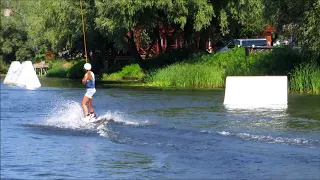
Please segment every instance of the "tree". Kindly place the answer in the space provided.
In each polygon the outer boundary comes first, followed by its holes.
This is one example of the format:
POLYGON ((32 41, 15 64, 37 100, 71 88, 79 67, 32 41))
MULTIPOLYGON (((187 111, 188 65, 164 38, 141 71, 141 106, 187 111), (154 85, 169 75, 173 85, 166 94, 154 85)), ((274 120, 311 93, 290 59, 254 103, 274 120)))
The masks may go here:
POLYGON ((79 2, 75 1, 63 0, 34 0, 28 2, 30 6, 32 4, 33 8, 28 10, 28 20, 29 24, 28 28, 28 32, 30 36, 38 47, 43 45, 47 47, 47 49, 56 52, 63 49, 70 49, 74 47, 74 43, 78 41, 82 37, 81 24, 81 14, 79 2))
POLYGON ((103 0, 98 0, 96 4, 98 11, 98 15, 96 19, 97 27, 109 37, 113 37, 112 40, 115 41, 118 46, 127 46, 131 53, 136 59, 142 69, 147 69, 147 64, 141 58, 136 47, 136 39, 135 28, 140 27, 148 34, 151 40, 160 39, 157 33, 159 25, 162 25, 166 27, 170 25, 175 28, 183 28, 188 30, 186 34, 195 30, 200 30, 204 27, 208 26, 214 14, 211 4, 208 4, 206 0, 178 0, 174 1, 168 0, 136 0, 138 1, 122 0, 109 1, 103 0), (188 25, 188 29, 184 28, 188 25))
POLYGON ((320 1, 316 1, 313 5, 313 7, 309 9, 311 10, 305 12, 304 15, 304 21, 305 23, 299 28, 301 39, 301 43, 306 50, 310 52, 313 52, 314 57, 320 59, 320 1))
POLYGON ((319 58, 320 46, 319 35, 320 37, 320 32, 319 28, 320 24, 320 0, 303 0, 298 1, 286 0, 278 1, 280 0, 263 0, 266 5, 265 17, 276 27, 278 32, 286 33, 290 36, 294 36, 295 42, 299 44, 303 49, 305 51, 314 55, 314 57, 319 58))
POLYGON ((262 0, 210 0, 213 6, 218 17, 212 20, 212 26, 224 37, 230 36, 233 38, 248 37, 260 35, 263 33, 264 28, 266 24, 263 14, 265 6, 262 0))
POLYGON ((12 1, 9 7, 8 5, 1 1, 1 9, 9 8, 12 12, 9 17, 5 17, 2 12, 1 16, 1 20, 0 41, 0 45, 1 47, 0 52, 4 61, 9 64, 11 61, 16 60, 21 61, 25 60, 29 60, 33 54, 30 42, 28 42, 28 35, 26 29, 26 22, 24 14, 21 13, 21 9, 20 2, 16 1, 12 1))
MULTIPOLYGON (((14 13, 9 17, 2 18, 1 38, 3 46, 2 50, 6 53, 10 53, 9 51, 15 51, 15 58, 11 54, 12 59, 27 59, 37 53, 42 49, 58 52, 64 49, 69 49, 74 48, 77 43, 82 36, 81 25, 80 6, 73 1, 65 0, 31 0, 27 1, 15 0, 11 0, 10 7, 14 13)), ((2 2, 1 7, 6 6, 2 2)))

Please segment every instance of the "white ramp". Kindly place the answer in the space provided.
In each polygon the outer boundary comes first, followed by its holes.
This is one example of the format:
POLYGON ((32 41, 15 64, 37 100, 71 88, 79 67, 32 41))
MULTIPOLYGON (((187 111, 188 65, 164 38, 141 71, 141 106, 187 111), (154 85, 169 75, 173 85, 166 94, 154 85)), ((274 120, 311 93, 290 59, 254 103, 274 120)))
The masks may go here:
POLYGON ((287 106, 288 86, 287 80, 287 76, 228 76, 226 80, 226 86, 225 91, 224 104, 230 107, 234 106, 235 107, 273 107, 271 106, 285 107, 287 106))
POLYGON ((4 84, 8 84, 25 87, 25 88, 30 89, 35 89, 41 87, 41 86, 40 82, 32 65, 32 62, 30 61, 24 61, 20 66, 20 68, 16 68, 18 67, 17 63, 11 64, 7 75, 6 77, 7 81, 5 82, 4 80, 4 84), (10 73, 11 66, 13 67, 10 73))
POLYGON ((7 74, 3 82, 5 84, 10 84, 14 85, 17 79, 20 74, 21 64, 19 61, 13 61, 10 66, 7 74))
POLYGON ((17 87, 18 86, 22 86, 27 88, 28 89, 35 89, 41 87, 41 86, 40 82, 32 65, 32 62, 30 61, 25 61, 20 65, 22 66, 20 75, 16 82, 17 87))

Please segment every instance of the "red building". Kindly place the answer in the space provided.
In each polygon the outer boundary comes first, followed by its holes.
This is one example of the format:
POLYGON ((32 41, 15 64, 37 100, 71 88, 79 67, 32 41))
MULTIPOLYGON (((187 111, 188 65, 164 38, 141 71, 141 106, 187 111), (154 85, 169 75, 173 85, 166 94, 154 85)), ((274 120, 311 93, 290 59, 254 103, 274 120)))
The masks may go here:
MULTIPOLYGON (((147 56, 150 57, 157 55, 162 51, 164 51, 172 49, 182 48, 184 43, 184 33, 182 29, 175 30, 173 27, 169 26, 166 27, 162 25, 159 25, 158 29, 160 38, 160 42, 159 44, 158 40, 154 41, 152 45, 148 44, 144 43, 142 38, 141 37, 141 26, 137 26, 134 31, 134 35, 135 39, 136 47, 140 55, 144 58, 147 56)), ((276 30, 275 28, 270 25, 266 25, 263 37, 267 39, 267 40, 271 45, 272 41, 272 34, 277 31, 276 30)), ((212 39, 208 38, 205 42, 205 44, 207 52, 212 53, 214 50, 213 45, 214 47, 214 43, 212 39)), ((197 32, 195 33, 198 50, 199 48, 200 38, 200 34, 201 33, 197 32)))
POLYGON ((173 27, 169 26, 166 29, 163 25, 159 25, 158 29, 160 38, 160 44, 156 39, 152 44, 152 45, 144 43, 142 38, 141 37, 141 26, 136 27, 134 33, 135 40, 136 44, 136 47, 138 51, 142 57, 147 55, 150 57, 157 55, 162 51, 165 51, 169 49, 173 49, 182 48, 183 44, 183 31, 179 29, 180 30, 175 30, 173 27), (148 53, 149 50, 149 55, 148 53))
POLYGON ((271 46, 272 42, 272 34, 276 32, 276 28, 271 26, 272 25, 267 24, 269 25, 266 25, 264 33, 265 38, 267 39, 268 43, 270 43, 271 46))

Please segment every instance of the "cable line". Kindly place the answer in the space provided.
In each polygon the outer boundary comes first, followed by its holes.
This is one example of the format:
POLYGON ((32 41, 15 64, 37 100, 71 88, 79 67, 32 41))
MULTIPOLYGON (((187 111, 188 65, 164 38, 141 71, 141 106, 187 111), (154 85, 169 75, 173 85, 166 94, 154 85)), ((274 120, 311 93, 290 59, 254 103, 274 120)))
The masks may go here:
POLYGON ((85 29, 84 17, 82 7, 82 0, 80 0, 81 13, 82 17, 83 34, 84 44, 85 53, 86 63, 88 62, 87 50, 86 46, 86 42, 85 29))

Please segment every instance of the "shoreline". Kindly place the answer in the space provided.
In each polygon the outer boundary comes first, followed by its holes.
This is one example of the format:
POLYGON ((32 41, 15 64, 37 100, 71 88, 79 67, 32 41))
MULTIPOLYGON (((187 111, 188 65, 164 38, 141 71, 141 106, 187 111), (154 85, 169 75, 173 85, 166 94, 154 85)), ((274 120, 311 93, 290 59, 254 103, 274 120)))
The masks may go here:
MULTIPOLYGON (((167 91, 165 90, 174 91, 207 91, 214 90, 223 91, 226 89, 224 88, 199 88, 193 87, 195 88, 185 87, 169 87, 151 86, 137 80, 119 80, 115 81, 109 80, 97 80, 96 82, 97 86, 95 87, 100 88, 117 88, 130 89, 153 90, 160 90, 167 91)), ((41 76, 37 75, 40 81, 43 78, 54 80, 54 79, 61 80, 72 81, 76 82, 82 80, 80 79, 74 79, 55 77, 51 77, 41 76)), ((300 92, 290 91, 288 88, 288 94, 295 94, 316 95, 320 95, 320 94, 310 93, 304 92, 300 92)), ((5 78, 6 74, 1 74, 0 76, 2 80, 3 79, 5 78)), ((81 84, 79 84, 79 87, 81 87, 81 84)))

